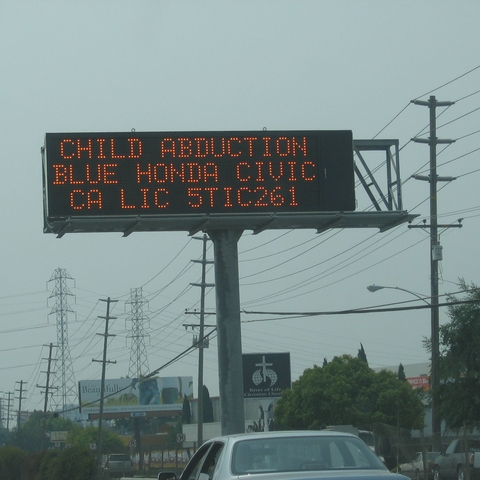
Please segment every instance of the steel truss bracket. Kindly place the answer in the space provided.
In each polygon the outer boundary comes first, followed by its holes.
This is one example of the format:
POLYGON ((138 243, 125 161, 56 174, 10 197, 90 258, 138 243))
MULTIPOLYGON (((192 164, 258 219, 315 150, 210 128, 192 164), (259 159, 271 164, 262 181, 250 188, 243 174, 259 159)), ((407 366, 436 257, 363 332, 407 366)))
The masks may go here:
POLYGON ((388 140, 380 139, 382 140, 353 140, 353 144, 354 152, 358 160, 355 164, 354 168, 358 179, 364 188, 374 207, 378 211, 386 210, 391 211, 401 211, 403 208, 399 161, 399 141, 394 139, 388 140), (371 151, 381 151, 385 152, 385 161, 383 165, 386 167, 386 186, 381 188, 374 175, 364 158, 363 153, 371 151))

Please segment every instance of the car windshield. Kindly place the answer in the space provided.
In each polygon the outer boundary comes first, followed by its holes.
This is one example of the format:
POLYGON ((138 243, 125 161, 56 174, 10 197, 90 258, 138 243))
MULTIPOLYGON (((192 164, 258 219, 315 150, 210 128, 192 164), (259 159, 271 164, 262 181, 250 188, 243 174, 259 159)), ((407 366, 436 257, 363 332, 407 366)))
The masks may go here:
POLYGON ((386 468, 380 460, 368 447, 365 443, 356 437, 342 436, 292 436, 291 437, 265 438, 237 441, 232 454, 232 472, 236 475, 277 471, 335 470, 372 469, 386 470, 386 468))

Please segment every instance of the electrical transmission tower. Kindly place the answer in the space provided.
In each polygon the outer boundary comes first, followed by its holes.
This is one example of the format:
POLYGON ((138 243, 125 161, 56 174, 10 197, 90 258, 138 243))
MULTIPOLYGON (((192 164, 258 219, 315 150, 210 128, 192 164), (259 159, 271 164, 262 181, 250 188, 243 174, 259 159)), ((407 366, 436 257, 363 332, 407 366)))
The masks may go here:
POLYGON ((145 332, 144 325, 148 318, 144 313, 144 306, 148 303, 142 294, 142 287, 138 288, 132 288, 130 291, 130 299, 125 303, 130 304, 131 312, 129 319, 132 323, 131 334, 127 336, 131 339, 131 352, 128 376, 131 378, 139 378, 149 372, 148 358, 146 352, 145 337, 148 336, 145 332))
POLYGON ((55 281, 54 288, 49 298, 55 298, 55 304, 49 314, 56 313, 57 337, 57 353, 52 374, 52 388, 56 392, 52 397, 53 407, 65 411, 67 406, 77 403, 77 391, 75 379, 68 341, 68 313, 74 313, 70 307, 67 300, 72 294, 67 286, 67 280, 73 280, 65 269, 58 268, 53 273, 48 283, 55 281))

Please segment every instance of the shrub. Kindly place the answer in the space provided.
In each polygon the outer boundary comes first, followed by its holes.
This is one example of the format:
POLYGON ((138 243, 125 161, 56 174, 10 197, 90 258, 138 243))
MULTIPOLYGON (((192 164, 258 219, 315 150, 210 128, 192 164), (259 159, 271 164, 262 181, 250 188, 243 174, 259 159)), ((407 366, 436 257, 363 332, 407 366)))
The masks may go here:
POLYGON ((91 480, 95 478, 98 470, 98 464, 97 460, 88 448, 85 447, 73 446, 62 451, 57 460, 55 467, 55 477, 50 477, 50 480, 91 480))
POLYGON ((0 448, 0 479, 5 480, 20 480, 22 477, 23 466, 27 455, 22 449, 12 446, 7 446, 0 448))
POLYGON ((37 475, 40 469, 41 464, 46 453, 47 452, 40 452, 36 453, 29 454, 25 459, 24 464, 24 480, 38 480, 37 475))
POLYGON ((42 453, 41 456, 41 461, 36 479, 41 480, 55 480, 55 475, 56 465, 58 461, 59 451, 55 450, 49 450, 42 453))

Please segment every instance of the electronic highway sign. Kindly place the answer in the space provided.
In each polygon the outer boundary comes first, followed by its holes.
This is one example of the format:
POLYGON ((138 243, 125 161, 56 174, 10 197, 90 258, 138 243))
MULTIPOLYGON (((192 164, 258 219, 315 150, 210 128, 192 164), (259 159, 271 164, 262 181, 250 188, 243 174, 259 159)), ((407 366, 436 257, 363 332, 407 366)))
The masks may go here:
POLYGON ((63 222, 79 220, 87 231, 116 229, 117 223, 108 221, 114 219, 148 219, 152 226, 152 219, 172 225, 164 229, 184 229, 181 219, 186 218, 190 227, 192 217, 219 216, 231 221, 237 216, 255 217, 260 214, 290 215, 321 212, 351 212, 355 210, 353 144, 352 131, 261 131, 202 132, 46 133, 43 157, 44 203, 45 231, 55 233, 63 222), (106 223, 103 229, 98 221, 106 223))

